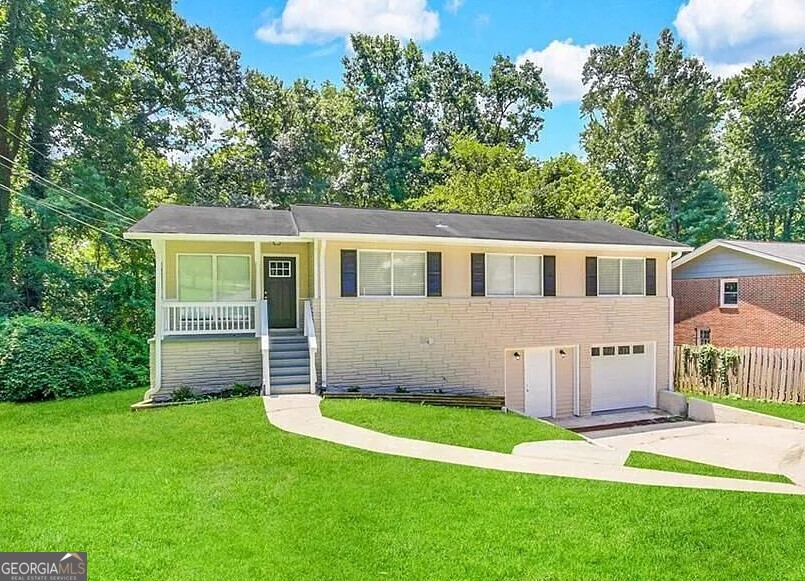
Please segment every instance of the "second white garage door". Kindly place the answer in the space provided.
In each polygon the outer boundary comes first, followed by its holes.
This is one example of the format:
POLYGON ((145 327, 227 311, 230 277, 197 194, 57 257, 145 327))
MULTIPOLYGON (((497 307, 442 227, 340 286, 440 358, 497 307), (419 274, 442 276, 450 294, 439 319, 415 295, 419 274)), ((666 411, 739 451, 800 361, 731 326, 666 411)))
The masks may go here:
POLYGON ((592 400, 592 412, 646 406, 654 406, 654 344, 642 343, 620 343, 615 345, 594 346, 591 350, 592 400))

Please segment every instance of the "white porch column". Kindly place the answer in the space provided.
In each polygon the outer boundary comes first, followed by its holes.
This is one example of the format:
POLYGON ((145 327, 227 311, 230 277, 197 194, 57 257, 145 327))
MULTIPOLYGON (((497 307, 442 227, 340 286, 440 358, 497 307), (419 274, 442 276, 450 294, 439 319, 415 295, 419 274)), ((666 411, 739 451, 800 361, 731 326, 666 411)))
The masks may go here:
POLYGON ((326 275, 326 251, 327 243, 326 239, 321 239, 319 246, 319 254, 318 258, 319 266, 319 280, 320 284, 319 293, 321 320, 320 324, 321 330, 321 376, 322 374, 321 383, 324 389, 327 385, 327 361, 326 316, 327 298, 326 275))
POLYGON ((163 319, 164 313, 164 298, 165 274, 164 270, 165 250, 165 240, 152 240, 151 243, 155 253, 155 321, 154 344, 155 361, 154 364, 155 371, 154 383, 147 392, 145 398, 148 399, 161 388, 162 378, 162 340, 164 333, 164 323, 163 319))

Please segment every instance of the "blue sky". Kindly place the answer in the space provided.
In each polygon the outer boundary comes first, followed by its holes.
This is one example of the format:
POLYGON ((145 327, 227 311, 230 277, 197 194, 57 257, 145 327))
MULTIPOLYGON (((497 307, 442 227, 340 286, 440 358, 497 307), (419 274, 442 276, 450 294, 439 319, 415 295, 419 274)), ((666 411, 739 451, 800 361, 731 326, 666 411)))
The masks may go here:
POLYGON ((579 133, 584 123, 579 117, 578 99, 583 92, 579 71, 592 45, 622 44, 633 31, 653 42, 662 28, 670 27, 685 44, 688 53, 702 58, 715 75, 727 76, 756 60, 803 47, 805 36, 805 0, 508 0, 233 0, 225 4, 217 0, 178 0, 177 9, 188 21, 211 27, 222 40, 241 53, 243 65, 289 81, 302 76, 318 81, 327 79, 340 83, 341 62, 349 32, 388 33, 418 41, 425 51, 448 50, 478 70, 486 73, 495 54, 500 53, 516 58, 533 60, 542 67, 555 107, 545 113, 545 126, 538 143, 529 145, 529 152, 543 159, 564 151, 580 154, 579 133))

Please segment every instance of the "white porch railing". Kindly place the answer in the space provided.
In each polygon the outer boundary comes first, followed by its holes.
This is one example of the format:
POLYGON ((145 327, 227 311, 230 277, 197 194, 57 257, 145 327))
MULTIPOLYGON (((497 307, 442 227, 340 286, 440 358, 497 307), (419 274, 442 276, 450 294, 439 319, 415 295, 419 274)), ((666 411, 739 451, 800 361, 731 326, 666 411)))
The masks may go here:
POLYGON ((317 342, 312 309, 312 305, 310 300, 304 300, 304 334, 308 341, 310 378, 310 391, 315 394, 317 382, 316 365, 317 342))
POLYGON ((163 302, 163 309, 164 335, 170 335, 227 334, 232 333, 256 333, 256 301, 242 302, 163 302))

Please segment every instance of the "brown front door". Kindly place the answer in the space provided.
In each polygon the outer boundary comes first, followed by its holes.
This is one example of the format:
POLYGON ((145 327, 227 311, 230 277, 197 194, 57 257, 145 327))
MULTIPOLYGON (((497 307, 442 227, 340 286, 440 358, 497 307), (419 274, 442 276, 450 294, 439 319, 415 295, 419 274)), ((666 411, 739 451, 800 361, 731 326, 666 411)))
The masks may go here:
POLYGON ((268 301, 269 323, 270 328, 293 328, 297 326, 296 273, 296 258, 284 256, 266 256, 264 260, 264 281, 265 297, 268 301))

